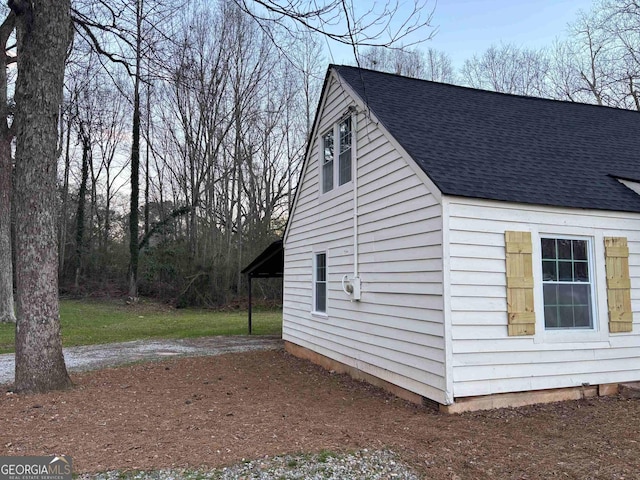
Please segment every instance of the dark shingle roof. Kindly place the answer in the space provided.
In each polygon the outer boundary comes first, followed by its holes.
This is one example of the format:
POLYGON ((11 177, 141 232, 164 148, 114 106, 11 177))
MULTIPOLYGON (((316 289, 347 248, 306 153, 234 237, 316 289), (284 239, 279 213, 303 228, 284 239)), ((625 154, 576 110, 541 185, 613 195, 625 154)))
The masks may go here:
POLYGON ((381 122, 444 194, 523 203, 594 209, 640 212, 640 196, 617 181, 615 177, 640 180, 640 112, 559 101, 503 94, 420 80, 348 66, 332 66, 363 100, 381 122))

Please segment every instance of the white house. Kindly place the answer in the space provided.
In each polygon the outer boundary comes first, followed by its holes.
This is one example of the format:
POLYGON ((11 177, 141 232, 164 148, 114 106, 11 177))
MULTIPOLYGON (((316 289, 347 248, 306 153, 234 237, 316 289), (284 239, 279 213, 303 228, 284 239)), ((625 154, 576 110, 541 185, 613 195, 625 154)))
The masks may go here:
POLYGON ((640 380, 640 112, 488 92, 344 66, 329 67, 285 238, 283 337, 290 352, 384 386, 412 401, 435 401, 449 411, 556 400, 613 392, 619 383, 640 380))

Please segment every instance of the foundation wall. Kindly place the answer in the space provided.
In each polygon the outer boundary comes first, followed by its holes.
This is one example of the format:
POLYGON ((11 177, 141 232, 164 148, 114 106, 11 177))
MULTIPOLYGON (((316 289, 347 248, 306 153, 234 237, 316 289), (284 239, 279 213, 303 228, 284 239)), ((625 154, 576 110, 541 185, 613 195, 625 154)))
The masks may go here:
MULTIPOLYGON (((619 389, 618 384, 609 384, 593 385, 578 387, 541 390, 458 398, 452 405, 436 404, 441 412, 451 414, 473 411, 512 407, 517 407, 535 404, 590 398, 598 396, 608 396, 618 394, 619 389)), ((347 374, 353 378, 379 387, 403 399, 418 405, 431 405, 435 403, 421 396, 383 380, 337 361, 290 342, 285 342, 286 351, 299 358, 308 360, 328 370, 347 374)))

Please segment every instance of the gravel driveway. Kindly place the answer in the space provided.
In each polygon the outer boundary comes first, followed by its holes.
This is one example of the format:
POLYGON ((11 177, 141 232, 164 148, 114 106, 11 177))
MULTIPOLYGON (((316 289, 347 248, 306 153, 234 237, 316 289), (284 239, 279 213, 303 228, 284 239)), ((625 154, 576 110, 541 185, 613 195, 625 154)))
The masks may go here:
MULTIPOLYGON (((274 350, 282 348, 283 344, 281 337, 271 336, 215 336, 190 339, 174 339, 144 340, 98 345, 81 346, 64 348, 65 361, 69 371, 83 371, 143 361, 155 360, 180 356, 202 356, 219 355, 229 353, 265 350, 274 350)), ((0 384, 13 383, 15 367, 14 353, 0 355, 0 384)))

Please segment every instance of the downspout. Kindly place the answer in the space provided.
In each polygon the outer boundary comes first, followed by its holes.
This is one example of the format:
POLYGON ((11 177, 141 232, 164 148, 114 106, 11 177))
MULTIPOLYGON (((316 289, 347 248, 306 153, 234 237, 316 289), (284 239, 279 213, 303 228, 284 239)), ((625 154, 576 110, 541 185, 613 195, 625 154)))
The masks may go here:
POLYGON ((353 252, 353 261, 354 267, 353 278, 359 282, 359 245, 358 222, 358 149, 357 135, 358 133, 358 125, 357 121, 358 115, 354 106, 350 106, 349 110, 352 114, 352 129, 353 133, 352 144, 352 156, 354 164, 353 173, 353 235, 354 239, 353 252))
POLYGON ((353 277, 350 282, 351 290, 350 294, 353 301, 360 301, 361 297, 361 280, 359 276, 359 240, 358 219, 359 215, 358 208, 358 152, 357 148, 358 144, 357 140, 358 130, 358 113, 355 106, 351 105, 348 110, 352 116, 352 148, 353 170, 353 241, 353 277))
POLYGON ((351 117, 352 137, 351 147, 352 163, 352 178, 353 200, 353 275, 350 279, 348 274, 345 274, 342 279, 342 290, 350 297, 351 301, 360 301, 361 297, 361 280, 359 276, 359 243, 358 220, 358 167, 357 140, 357 114, 356 107, 352 105, 348 107, 348 112, 351 117))

